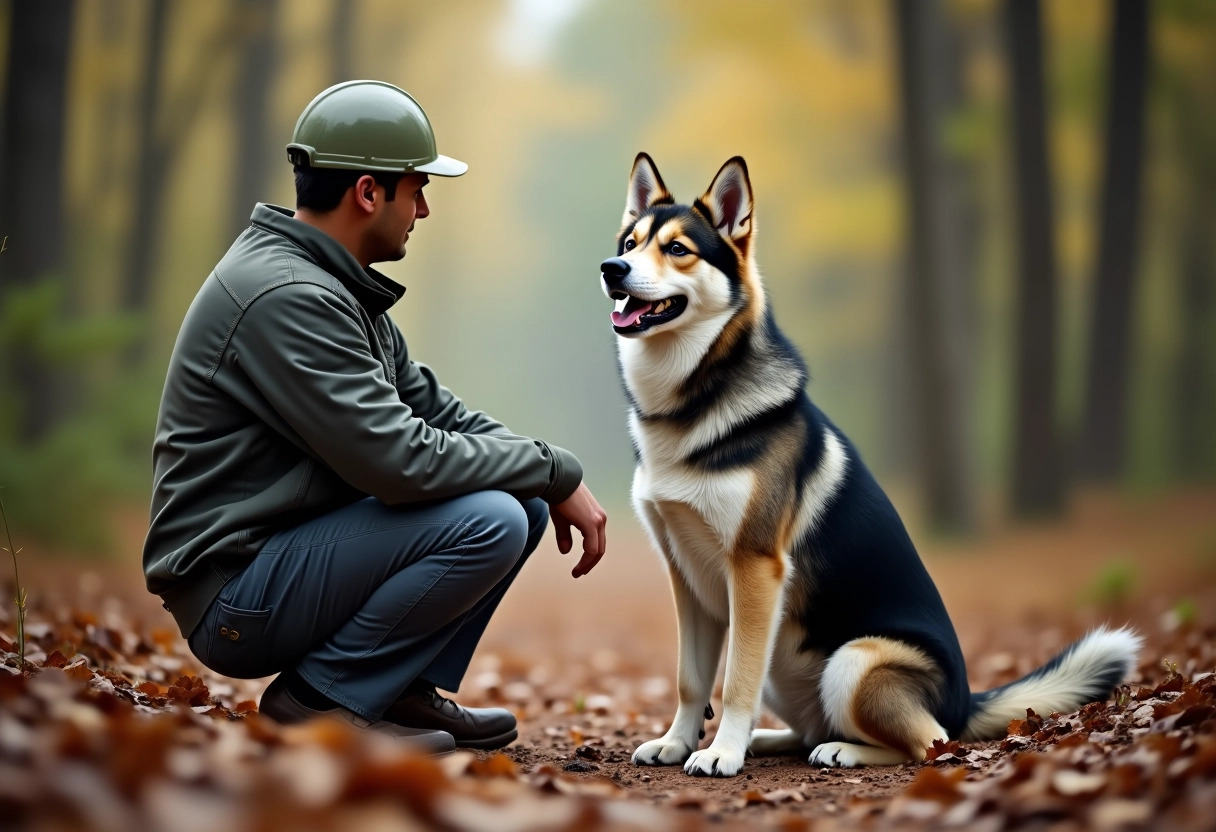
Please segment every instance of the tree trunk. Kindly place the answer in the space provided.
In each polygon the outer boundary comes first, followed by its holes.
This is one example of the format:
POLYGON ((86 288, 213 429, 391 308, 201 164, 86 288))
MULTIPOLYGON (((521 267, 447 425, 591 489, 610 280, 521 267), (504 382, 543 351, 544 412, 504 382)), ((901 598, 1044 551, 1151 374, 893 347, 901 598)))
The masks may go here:
POLYGON ((330 83, 334 84, 354 79, 354 71, 352 59, 352 34, 355 11, 353 0, 334 0, 331 27, 332 62, 330 83))
MULTIPOLYGON (((151 0, 145 34, 145 56, 138 105, 137 165, 134 198, 133 224, 129 238, 122 298, 123 310, 131 313, 145 314, 149 311, 154 267, 163 228, 164 206, 170 157, 169 148, 159 135, 158 125, 162 101, 162 84, 168 13, 168 0, 151 0)), ((138 364, 146 352, 148 341, 147 336, 128 351, 127 360, 129 364, 138 364)))
POLYGON ((236 148, 235 182, 230 218, 234 237, 249 224, 250 216, 256 203, 267 199, 266 189, 273 171, 281 172, 289 168, 285 151, 286 139, 271 142, 269 113, 270 93, 279 62, 276 28, 278 0, 248 0, 241 5, 241 13, 248 16, 248 36, 244 42, 239 60, 236 100, 236 148))
MULTIPOLYGON (((74 14, 74 0, 44 0, 11 4, 7 83, 0 142, 0 237, 5 251, 0 256, 0 299, 11 290, 29 286, 43 277, 60 274, 65 266, 64 172, 63 168, 66 89, 74 14)), ((14 344, 6 362, 17 400, 23 404, 17 428, 20 441, 36 441, 48 432, 58 418, 53 374, 29 343, 14 344)))
POLYGON ((929 523, 941 532, 960 533, 974 529, 974 515, 967 465, 966 353, 961 290, 967 281, 952 232, 956 171, 952 170, 939 140, 950 93, 941 61, 948 40, 942 9, 938 0, 894 0, 902 118, 906 151, 904 165, 907 187, 907 278, 904 293, 911 314, 903 329, 907 332, 916 442, 929 523))
POLYGON ((1056 272, 1051 187, 1047 156, 1040 7, 1039 0, 1005 0, 1004 8, 1010 48, 1018 266, 1015 337, 1015 424, 1012 448, 1013 458, 1012 508, 1016 517, 1057 515, 1062 511, 1064 492, 1055 396, 1057 325, 1056 272))
POLYGON ((1187 212, 1182 238, 1183 249, 1179 352, 1176 371, 1174 411, 1176 423, 1173 439, 1176 468, 1181 479, 1191 481, 1211 478, 1216 462, 1216 432, 1212 431, 1213 415, 1216 411, 1216 376, 1212 372, 1211 358, 1216 352, 1216 261, 1213 254, 1213 242, 1210 234, 1216 215, 1209 205, 1198 204, 1187 212))
POLYGON ((1124 471, 1129 357, 1132 342, 1131 315, 1138 255, 1141 180, 1149 35, 1147 0, 1115 0, 1111 42, 1106 121, 1106 151, 1101 208, 1101 234, 1093 294, 1084 421, 1078 449, 1079 474, 1092 481, 1111 481, 1124 471))

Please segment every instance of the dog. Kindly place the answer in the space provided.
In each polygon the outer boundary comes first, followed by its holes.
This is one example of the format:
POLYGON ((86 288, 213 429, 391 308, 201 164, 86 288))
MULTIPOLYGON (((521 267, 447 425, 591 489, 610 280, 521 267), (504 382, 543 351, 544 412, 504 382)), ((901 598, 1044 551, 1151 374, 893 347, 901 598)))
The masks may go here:
POLYGON ((848 439, 808 397, 806 365, 775 323, 755 261, 753 194, 746 163, 740 156, 725 162, 704 194, 690 205, 675 203, 651 157, 642 152, 632 167, 616 255, 601 263, 601 286, 617 306, 611 314, 636 460, 631 502, 670 574, 678 622, 678 709, 667 733, 638 747, 631 758, 639 765, 682 765, 689 775, 734 776, 743 768, 745 754, 809 752, 809 763, 822 766, 890 765, 922 760, 934 740, 998 738, 1028 706, 1041 713, 1070 712, 1087 702, 1105 697, 1135 668, 1141 639, 1133 630, 1099 628, 1023 679, 990 691, 971 694, 956 633, 937 590, 894 508, 848 439), (723 643, 728 637, 721 723, 712 744, 698 751, 723 643), (789 727, 783 730, 752 730, 762 702, 789 727))

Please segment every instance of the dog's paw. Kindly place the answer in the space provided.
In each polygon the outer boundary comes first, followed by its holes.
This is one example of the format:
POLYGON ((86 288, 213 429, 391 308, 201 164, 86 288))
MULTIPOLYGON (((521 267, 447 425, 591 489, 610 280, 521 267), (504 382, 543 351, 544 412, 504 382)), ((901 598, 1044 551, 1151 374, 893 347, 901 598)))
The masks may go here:
POLYGON ((632 762, 639 765, 675 765, 682 764, 693 753, 693 747, 681 739, 666 736, 644 743, 635 750, 632 756, 632 762))
POLYGON ((684 773, 695 776, 708 776, 729 777, 737 775, 744 766, 744 750, 717 748, 711 747, 694 753, 687 761, 684 766, 684 773))
POLYGON ((853 767, 865 764, 860 753, 860 747, 856 744, 840 742, 831 742, 818 745, 812 752, 808 759, 809 764, 827 767, 853 767))

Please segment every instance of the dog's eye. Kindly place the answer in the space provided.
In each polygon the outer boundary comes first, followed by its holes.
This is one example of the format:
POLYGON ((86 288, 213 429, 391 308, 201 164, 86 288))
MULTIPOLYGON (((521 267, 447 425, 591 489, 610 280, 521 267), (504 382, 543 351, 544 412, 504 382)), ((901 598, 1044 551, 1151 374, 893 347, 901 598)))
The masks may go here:
POLYGON ((676 257, 680 257, 689 253, 688 249, 679 243, 678 242, 674 242, 669 245, 668 250, 669 254, 676 257))
POLYGON ((628 239, 624 245, 624 249, 627 251, 631 250, 635 247, 636 243, 633 239, 628 239))

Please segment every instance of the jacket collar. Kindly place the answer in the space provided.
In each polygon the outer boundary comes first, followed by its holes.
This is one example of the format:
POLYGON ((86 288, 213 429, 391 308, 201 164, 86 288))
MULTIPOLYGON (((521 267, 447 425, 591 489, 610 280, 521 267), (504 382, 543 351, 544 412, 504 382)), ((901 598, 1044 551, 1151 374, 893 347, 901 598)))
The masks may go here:
POLYGON ((251 223, 285 237, 307 252, 318 265, 340 281, 373 318, 385 312, 403 296, 406 288, 372 268, 363 268, 345 247, 320 229, 295 219, 290 209, 258 202, 251 216, 251 223))

